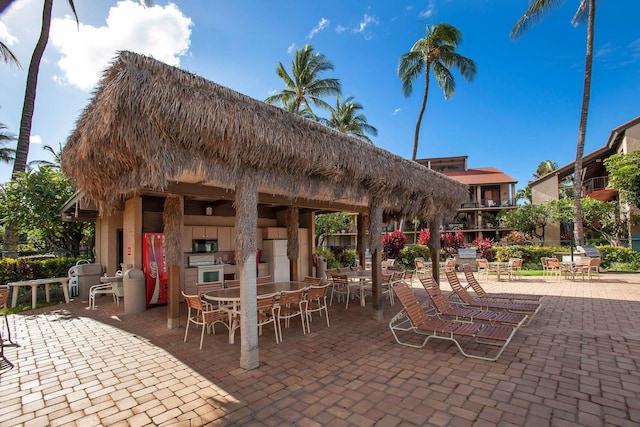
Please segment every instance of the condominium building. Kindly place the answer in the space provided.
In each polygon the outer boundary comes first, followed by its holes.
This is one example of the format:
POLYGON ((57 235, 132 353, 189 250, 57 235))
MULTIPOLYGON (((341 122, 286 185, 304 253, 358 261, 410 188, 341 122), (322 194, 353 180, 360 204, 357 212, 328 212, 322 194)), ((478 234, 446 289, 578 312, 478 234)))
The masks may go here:
MULTIPOLYGON (((448 176, 469 186, 469 199, 461 205, 454 219, 445 225, 447 232, 462 231, 465 243, 469 243, 478 238, 491 238, 497 241, 515 229, 502 227, 497 218, 499 211, 517 209, 515 201, 515 186, 518 181, 494 167, 468 168, 468 156, 457 156, 455 157, 429 158, 415 160, 420 164, 448 176)), ((351 227, 328 237, 328 246, 355 247, 356 225, 357 215, 354 214, 351 227)), ((419 232, 427 224, 417 224, 409 218, 403 222, 403 230, 409 243, 417 242, 419 232)), ((386 224, 383 230, 384 233, 394 231, 398 226, 398 222, 394 221, 386 224)))

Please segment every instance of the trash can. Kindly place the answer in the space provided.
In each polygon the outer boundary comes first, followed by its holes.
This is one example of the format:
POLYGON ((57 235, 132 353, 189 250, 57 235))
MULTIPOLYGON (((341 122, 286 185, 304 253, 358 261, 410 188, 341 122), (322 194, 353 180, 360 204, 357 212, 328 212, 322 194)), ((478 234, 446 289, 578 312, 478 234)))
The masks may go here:
POLYGON ((123 276, 124 304, 124 313, 138 313, 146 310, 146 291, 145 276, 142 270, 133 268, 126 271, 123 276))
POLYGON ((326 258, 322 256, 318 256, 317 277, 319 277, 326 280, 326 276, 327 262, 326 258))
POLYGON ((80 298, 89 298, 89 289, 95 285, 100 284, 100 278, 103 272, 102 264, 92 263, 94 264, 82 264, 76 266, 77 270, 78 293, 80 298))

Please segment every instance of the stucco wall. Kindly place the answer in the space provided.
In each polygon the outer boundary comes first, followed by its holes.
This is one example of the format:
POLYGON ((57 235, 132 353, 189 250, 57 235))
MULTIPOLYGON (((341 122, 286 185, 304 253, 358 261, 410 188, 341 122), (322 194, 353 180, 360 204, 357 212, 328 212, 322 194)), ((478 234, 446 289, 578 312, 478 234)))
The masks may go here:
MULTIPOLYGON (((543 204, 550 200, 558 200, 559 198, 558 186, 559 186, 557 175, 551 175, 546 179, 538 182, 534 185, 531 186, 532 196, 532 200, 534 204, 543 204)), ((560 240, 560 227, 559 223, 548 223, 545 229, 545 241, 547 245, 558 245, 560 240)))

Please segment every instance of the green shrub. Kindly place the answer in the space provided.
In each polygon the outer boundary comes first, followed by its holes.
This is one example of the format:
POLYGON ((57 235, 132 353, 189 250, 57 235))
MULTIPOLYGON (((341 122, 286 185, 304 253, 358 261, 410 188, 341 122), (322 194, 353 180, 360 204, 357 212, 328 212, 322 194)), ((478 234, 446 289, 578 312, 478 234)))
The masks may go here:
MULTIPOLYGON (((640 253, 629 248, 608 246, 597 246, 597 249, 602 253, 602 261, 601 266, 605 269, 611 269, 613 265, 626 264, 630 266, 636 266, 634 270, 638 270, 638 265, 640 265, 640 253)), ((616 270, 619 271, 628 271, 626 270, 616 270)))
POLYGON ((615 262, 610 264, 607 270, 613 272, 636 272, 640 270, 640 264, 638 263, 629 263, 615 262))
POLYGON ((339 264, 338 268, 340 267, 355 266, 356 264, 355 259, 356 261, 356 250, 352 249, 348 250, 344 250, 336 255, 336 259, 339 264))
POLYGON ((341 249, 334 252, 334 251, 330 249, 318 248, 316 252, 320 256, 326 258, 327 262, 327 268, 331 269, 336 268, 351 266, 355 266, 356 254, 356 250, 350 249, 341 249))
POLYGON ((499 261, 508 261, 509 258, 517 257, 523 259, 523 269, 533 269, 538 270, 542 268, 540 258, 543 257, 551 257, 558 252, 568 252, 568 248, 549 246, 514 245, 506 246, 494 246, 491 249, 495 250, 495 259, 499 261))
POLYGON ((429 260, 431 256, 429 248, 425 245, 415 244, 411 244, 406 246, 400 251, 397 259, 395 264, 400 266, 405 270, 409 269, 410 270, 414 270, 414 261, 416 257, 422 257, 426 260, 429 260))
POLYGON ((6 283, 10 282, 42 278, 59 277, 66 277, 68 273, 69 268, 75 265, 78 259, 74 258, 53 258, 41 260, 17 259, 4 258, 0 262, 0 283, 6 283))

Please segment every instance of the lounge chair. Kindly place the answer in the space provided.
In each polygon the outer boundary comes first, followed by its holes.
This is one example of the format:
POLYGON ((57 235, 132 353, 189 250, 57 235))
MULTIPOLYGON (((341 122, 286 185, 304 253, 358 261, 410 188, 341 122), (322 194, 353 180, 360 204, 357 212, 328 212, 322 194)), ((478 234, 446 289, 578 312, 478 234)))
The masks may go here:
POLYGON ((394 293, 403 306, 402 310, 390 320, 389 327, 397 343, 406 346, 417 348, 423 348, 430 339, 439 339, 453 342, 464 356, 491 361, 498 359, 515 334, 516 328, 500 325, 492 325, 484 323, 463 322, 452 320, 444 320, 429 317, 417 300, 411 289, 408 285, 402 283, 393 287, 394 293), (497 353, 484 352, 483 354, 473 354, 464 350, 459 341, 461 339, 466 339, 497 348, 497 353), (409 332, 425 337, 421 344, 415 344, 409 341, 401 340, 399 336, 403 336, 409 332))
POLYGON ((427 292, 435 310, 437 318, 454 318, 455 320, 472 321, 483 321, 491 323, 504 324, 519 328, 527 319, 527 314, 519 313, 512 313, 504 311, 491 311, 472 308, 458 307, 453 307, 442 293, 440 287, 431 274, 420 277, 420 281, 424 288, 427 292))
POLYGON ((510 293, 486 293, 479 282, 476 279, 470 266, 464 264, 463 271, 467 282, 481 300, 482 298, 495 299, 506 299, 512 301, 533 302, 538 303, 545 297, 542 295, 510 293))
POLYGON ((515 302, 506 300, 474 298, 464 289, 456 275, 455 271, 446 271, 446 276, 453 291, 462 306, 467 307, 478 308, 484 310, 499 310, 518 313, 523 313, 528 315, 527 325, 534 318, 541 306, 540 304, 531 302, 515 302))

